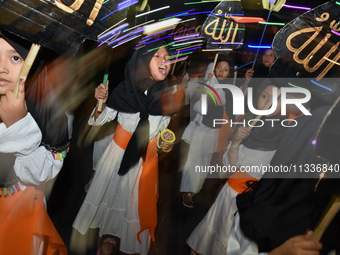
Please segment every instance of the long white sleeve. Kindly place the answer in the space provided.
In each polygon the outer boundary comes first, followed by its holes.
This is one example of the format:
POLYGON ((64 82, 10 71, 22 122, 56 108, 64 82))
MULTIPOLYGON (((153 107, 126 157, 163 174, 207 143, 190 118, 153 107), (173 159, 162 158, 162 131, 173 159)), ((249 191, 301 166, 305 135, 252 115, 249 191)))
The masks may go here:
POLYGON ((95 110, 96 112, 96 107, 92 112, 90 119, 89 117, 88 124, 91 125, 96 126, 100 126, 115 119, 117 115, 118 112, 115 110, 111 108, 106 106, 104 110, 101 113, 95 121, 94 116, 93 118, 95 110))
POLYGON ((22 182, 26 184, 39 185, 55 177, 59 172, 63 164, 63 160, 55 160, 50 152, 44 147, 40 145, 42 137, 41 132, 33 117, 28 113, 25 117, 8 128, 2 123, 0 126, 0 152, 7 153, 13 153, 16 157, 14 168, 15 173, 22 182))

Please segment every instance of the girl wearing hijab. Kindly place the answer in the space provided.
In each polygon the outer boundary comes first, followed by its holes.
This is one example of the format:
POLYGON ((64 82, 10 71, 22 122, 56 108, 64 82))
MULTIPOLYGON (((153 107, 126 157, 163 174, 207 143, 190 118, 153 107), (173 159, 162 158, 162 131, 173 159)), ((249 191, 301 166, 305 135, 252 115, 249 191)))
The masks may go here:
MULTIPOLYGON (((25 82, 22 78, 19 84, 18 96, 14 95, 13 91, 28 52, 30 44, 14 35, 0 30, 0 154, 0 216, 1 220, 0 229, 2 235, 0 239, 0 250, 2 254, 67 254, 66 248, 49 217, 44 202, 44 187, 46 182, 57 175, 63 164, 63 157, 56 159, 54 155, 62 153, 63 146, 68 146, 67 121, 60 120, 60 129, 65 131, 59 136, 57 132, 49 136, 45 128, 48 121, 46 115, 41 117, 33 101, 41 87, 48 87, 48 77, 33 78, 27 82, 35 93, 30 93, 30 89, 25 91, 25 82)), ((50 110, 45 108, 45 113, 50 110)), ((39 109, 43 111, 41 104, 39 109)))
POLYGON ((215 84, 224 84, 228 83, 228 77, 230 73, 230 67, 228 62, 220 58, 216 65, 214 72, 209 74, 207 84, 216 90, 220 97, 222 105, 219 105, 218 108, 214 106, 208 107, 208 109, 213 109, 213 111, 208 112, 206 116, 209 116, 209 122, 205 116, 201 114, 201 101, 197 98, 201 95, 197 93, 192 97, 195 98, 196 96, 198 101, 193 104, 193 111, 196 115, 192 121, 188 125, 183 134, 182 139, 190 145, 188 156, 184 164, 180 188, 180 192, 183 192, 183 205, 189 208, 194 208, 194 197, 202 188, 206 178, 209 173, 208 171, 204 172, 196 172, 195 169, 194 164, 200 166, 208 166, 210 163, 214 153, 218 150, 218 141, 219 129, 213 127, 210 123, 210 117, 214 118, 215 117, 221 119, 224 114, 224 107, 226 104, 226 96, 225 91, 221 88, 216 88, 215 84))
MULTIPOLYGON (((224 155, 223 160, 224 166, 231 166, 238 170, 230 176, 227 182, 220 192, 214 203, 206 215, 189 237, 187 241, 192 250, 193 255, 197 253, 202 255, 217 254, 246 254, 253 247, 248 245, 250 241, 239 232, 235 234, 234 227, 239 225, 237 219, 235 221, 235 213, 237 212, 236 199, 237 195, 249 189, 253 183, 258 181, 262 175, 262 171, 255 172, 248 172, 240 171, 241 167, 253 166, 268 165, 276 150, 281 138, 283 129, 279 122, 265 121, 267 120, 280 118, 280 103, 277 108, 270 116, 262 116, 263 126, 250 129, 249 127, 240 126, 234 129, 228 148, 224 155), (241 144, 237 143, 242 140, 241 144)), ((272 91, 275 86, 270 83, 266 82, 260 85, 257 94, 257 109, 262 110, 267 103, 272 101, 272 91)), ((246 123, 257 116, 249 113, 244 118, 246 123)))
POLYGON ((160 132, 167 127, 170 121, 170 116, 162 116, 160 94, 166 86, 166 78, 171 68, 171 65, 164 65, 169 55, 167 48, 163 46, 164 42, 145 45, 146 46, 135 51, 125 67, 125 80, 114 89, 107 102, 107 88, 102 84, 97 87, 95 93, 95 98, 104 100, 103 110, 100 114, 95 108, 89 120, 89 125, 101 125, 118 117, 118 125, 112 141, 97 164, 96 171, 91 185, 73 225, 81 234, 85 234, 90 228, 99 228, 99 235, 104 237, 103 243, 96 254, 111 254, 117 247, 120 238, 120 251, 129 254, 137 253, 143 255, 148 254, 150 242, 155 240, 155 230, 157 223, 158 175, 158 164, 157 147, 162 147, 166 153, 173 148, 158 142, 160 132))

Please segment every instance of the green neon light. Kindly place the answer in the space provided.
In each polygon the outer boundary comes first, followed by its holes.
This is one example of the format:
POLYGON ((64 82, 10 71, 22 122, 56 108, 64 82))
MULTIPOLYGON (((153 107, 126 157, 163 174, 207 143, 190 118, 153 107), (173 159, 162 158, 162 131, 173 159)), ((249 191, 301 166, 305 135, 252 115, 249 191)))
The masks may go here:
POLYGON ((286 23, 272 22, 259 22, 257 23, 262 24, 266 25, 264 24, 271 25, 279 25, 284 26, 285 24, 286 23))
POLYGON ((186 52, 188 53, 184 53, 177 55, 172 56, 167 58, 168 59, 176 58, 186 55, 193 53, 194 52, 186 52))
POLYGON ((172 18, 180 16, 187 14, 189 14, 189 12, 187 12, 179 14, 164 18, 158 20, 161 21, 166 20, 172 18))
POLYGON ((304 87, 292 84, 293 83, 288 82, 288 86, 289 85, 293 87, 300 88, 304 88, 304 87))

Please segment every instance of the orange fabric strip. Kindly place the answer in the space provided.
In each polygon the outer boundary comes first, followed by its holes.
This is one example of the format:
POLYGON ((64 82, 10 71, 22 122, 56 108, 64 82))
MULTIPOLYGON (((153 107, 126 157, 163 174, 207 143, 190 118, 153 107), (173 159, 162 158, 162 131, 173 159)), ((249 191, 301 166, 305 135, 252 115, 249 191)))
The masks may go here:
POLYGON ((140 237, 140 233, 148 228, 152 241, 155 241, 155 231, 157 224, 157 203, 159 194, 158 193, 158 166, 157 143, 157 136, 151 141, 149 141, 145 159, 142 164, 143 166, 143 170, 139 181, 138 202, 138 209, 140 224, 141 228, 137 235, 139 242, 141 242, 140 237))
POLYGON ((249 188, 246 184, 246 182, 251 181, 258 181, 258 179, 254 178, 250 175, 248 173, 244 172, 236 171, 233 175, 229 177, 227 183, 228 181, 229 186, 239 194, 243 192, 247 189, 249 188))
POLYGON ((9 194, 8 196, 0 198, 0 219, 0 230, 2 234, 0 240, 0 248, 1 254, 34 254, 33 239, 33 235, 40 237, 44 242, 44 254, 49 255, 55 254, 66 255, 67 253, 67 249, 54 226, 48 215, 43 200, 44 194, 43 190, 39 190, 32 186, 29 186, 24 190, 17 191, 13 194, 9 194))
POLYGON ((125 150, 133 134, 127 131, 119 124, 118 124, 114 135, 113 138, 113 139, 118 146, 124 150, 125 150))

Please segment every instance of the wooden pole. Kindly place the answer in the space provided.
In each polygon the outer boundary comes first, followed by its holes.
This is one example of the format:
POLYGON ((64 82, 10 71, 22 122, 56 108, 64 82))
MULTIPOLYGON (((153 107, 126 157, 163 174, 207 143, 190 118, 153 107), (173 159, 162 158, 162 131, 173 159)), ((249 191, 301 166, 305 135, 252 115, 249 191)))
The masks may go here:
POLYGON ((340 208, 340 195, 334 195, 324 213, 322 217, 321 218, 319 223, 315 229, 311 238, 312 241, 320 241, 321 238, 323 234, 337 213, 339 212, 340 208))
POLYGON ((214 71, 216 64, 219 54, 220 53, 216 53, 215 56, 214 63, 213 64, 212 71, 210 72, 214 73, 214 71))
POLYGON ((21 79, 27 80, 26 79, 31 68, 40 49, 40 45, 34 44, 32 44, 32 45, 29 52, 27 57, 21 69, 15 86, 13 92, 16 97, 18 93, 18 91, 20 78, 21 79))

